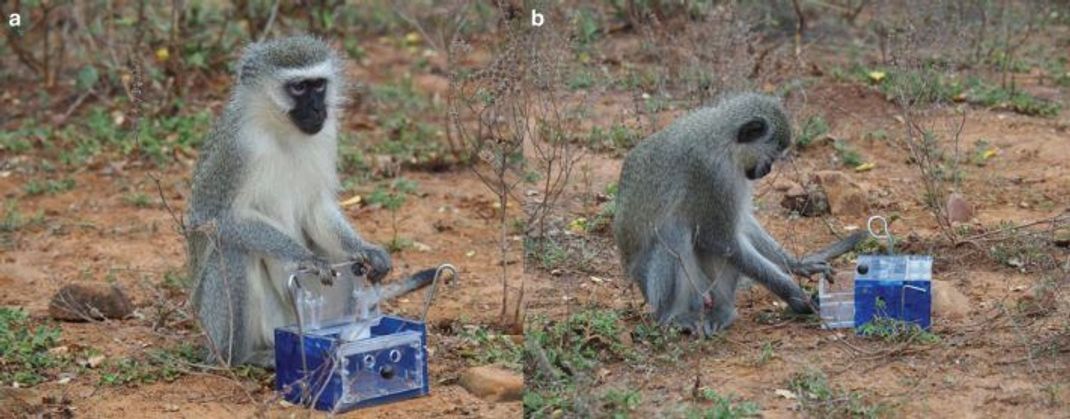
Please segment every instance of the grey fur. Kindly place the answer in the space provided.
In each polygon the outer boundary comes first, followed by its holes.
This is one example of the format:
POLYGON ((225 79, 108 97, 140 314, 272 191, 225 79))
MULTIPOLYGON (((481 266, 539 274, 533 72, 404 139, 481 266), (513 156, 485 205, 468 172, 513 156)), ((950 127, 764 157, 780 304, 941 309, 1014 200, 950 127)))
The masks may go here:
MULTIPOLYGON (((752 182, 745 173, 767 173, 771 164, 782 156, 791 143, 791 127, 786 113, 776 98, 755 94, 729 96, 714 106, 700 109, 682 118, 640 143, 626 157, 621 173, 613 230, 626 274, 636 282, 660 324, 671 324, 702 334, 713 334, 729 326, 735 318, 735 296, 741 277, 754 279, 786 302, 796 313, 812 312, 809 298, 789 274, 831 273, 825 258, 796 258, 785 251, 762 227, 752 213, 752 182), (739 142, 744 137, 753 141, 739 142)), ((817 257, 828 257, 846 252, 855 245, 845 240, 817 257)))
MULTIPOLYGON (((286 273, 302 267, 316 273, 327 284, 333 279, 330 264, 356 259, 371 266, 373 280, 380 280, 390 269, 390 255, 380 247, 364 241, 350 225, 336 203, 337 177, 335 171, 339 107, 345 87, 341 60, 325 43, 310 37, 296 37, 250 45, 242 56, 232 97, 203 145, 193 175, 192 197, 187 211, 189 272, 195 283, 190 301, 215 353, 228 365, 251 363, 273 367, 273 328, 297 321, 285 292, 286 273), (306 71, 319 71, 328 81, 328 121, 323 130, 313 136, 298 132, 285 116, 293 105, 282 93, 284 84, 306 71)), ((319 289, 342 303, 350 299, 352 284, 337 284, 319 289)))

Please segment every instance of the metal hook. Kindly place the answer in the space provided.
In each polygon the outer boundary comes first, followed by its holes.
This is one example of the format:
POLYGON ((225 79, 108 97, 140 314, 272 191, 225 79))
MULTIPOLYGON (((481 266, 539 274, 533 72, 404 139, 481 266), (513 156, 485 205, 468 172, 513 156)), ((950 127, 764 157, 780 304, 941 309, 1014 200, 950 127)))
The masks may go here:
MULTIPOLYGON (((302 288, 297 278, 297 273, 290 275, 287 285, 290 292, 291 303, 297 318, 298 338, 299 342, 303 376, 302 381, 307 378, 308 370, 307 356, 305 352, 304 329, 304 320, 301 315, 301 311, 298 305, 298 294, 302 288)), ((302 394, 305 392, 302 389, 302 394)))
POLYGON ((887 220, 883 216, 877 215, 873 215, 867 221, 867 231, 874 239, 886 239, 887 243, 888 253, 889 255, 894 254, 894 239, 889 229, 887 220), (884 234, 877 234, 874 230, 873 226, 876 220, 884 234))
POLYGON ((421 321, 426 324, 427 314, 434 296, 441 276, 444 271, 448 270, 450 275, 453 280, 458 280, 459 275, 455 267, 451 264, 446 263, 441 265, 437 268, 430 288, 425 298, 423 310, 422 309, 421 321))

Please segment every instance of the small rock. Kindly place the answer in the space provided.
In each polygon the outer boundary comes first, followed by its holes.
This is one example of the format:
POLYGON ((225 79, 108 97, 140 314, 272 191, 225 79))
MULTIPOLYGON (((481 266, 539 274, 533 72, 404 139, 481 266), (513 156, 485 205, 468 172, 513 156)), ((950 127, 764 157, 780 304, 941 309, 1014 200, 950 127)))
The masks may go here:
POLYGON ((971 309, 971 304, 968 298, 958 290, 955 286, 948 282, 939 280, 932 280, 932 287, 933 296, 932 305, 932 309, 934 317, 945 319, 960 319, 966 317, 969 313, 971 309))
POLYGON ((844 174, 838 171, 818 171, 811 176, 811 180, 818 185, 827 197, 829 211, 832 215, 861 217, 869 213, 868 199, 864 190, 858 184, 853 182, 844 174))
POLYGON ((167 412, 176 412, 180 411, 179 406, 172 404, 168 404, 164 406, 164 411, 167 412))
POLYGON ((787 191, 781 202, 781 206, 792 211, 798 212, 801 216, 812 217, 823 215, 829 213, 829 206, 828 199, 824 192, 812 187, 809 191, 800 185, 796 184, 787 191))
POLYGON ((95 368, 99 366, 103 363, 106 358, 104 355, 96 355, 85 359, 79 360, 78 363, 80 366, 88 368, 95 368))
POLYGON ((430 252, 432 249, 432 247, 424 243, 420 242, 416 242, 414 241, 412 247, 413 245, 414 250, 421 252, 430 252))
POLYGON ((470 393, 485 400, 493 402, 512 401, 520 400, 524 389, 523 377, 518 373, 491 366, 471 367, 463 373, 459 381, 460 385, 470 393))
POLYGON ((973 207, 965 200, 963 196, 957 193, 953 193, 948 196, 947 206, 948 220, 952 223, 963 223, 967 222, 973 218, 973 207))
POLYGON ((108 319, 123 319, 129 317, 133 310, 133 304, 118 285, 110 285, 98 283, 89 283, 85 284, 70 284, 60 289, 53 297, 49 305, 49 313, 52 318, 57 320, 78 322, 83 321, 108 319))

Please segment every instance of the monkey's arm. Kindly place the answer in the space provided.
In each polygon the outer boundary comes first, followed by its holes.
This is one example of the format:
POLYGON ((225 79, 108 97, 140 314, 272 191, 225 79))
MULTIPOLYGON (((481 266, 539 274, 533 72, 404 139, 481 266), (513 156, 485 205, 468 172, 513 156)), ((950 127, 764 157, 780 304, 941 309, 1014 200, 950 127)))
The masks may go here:
POLYGON ((759 252, 744 232, 740 232, 735 243, 727 243, 726 256, 729 260, 742 274, 759 282, 776 295, 789 304, 792 310, 797 313, 811 313, 810 299, 786 272, 759 252))
POLYGON ((276 228, 269 223, 254 216, 227 216, 220 221, 219 231, 220 237, 227 241, 232 245, 248 251, 261 253, 275 259, 302 264, 301 269, 311 270, 314 274, 322 278, 332 277, 330 265, 326 259, 316 256, 311 250, 276 228))
POLYGON ((799 260, 795 257, 784 250, 779 244, 761 225, 753 215, 748 214, 743 228, 743 232, 753 245, 758 252, 777 265, 785 270, 795 273, 799 260))
POLYGON ((800 275, 807 276, 817 273, 831 274, 831 270, 827 261, 848 252, 866 238, 866 232, 859 231, 814 253, 800 258, 796 258, 785 251, 758 222, 751 214, 744 231, 747 237, 758 251, 764 256, 789 272, 800 275))

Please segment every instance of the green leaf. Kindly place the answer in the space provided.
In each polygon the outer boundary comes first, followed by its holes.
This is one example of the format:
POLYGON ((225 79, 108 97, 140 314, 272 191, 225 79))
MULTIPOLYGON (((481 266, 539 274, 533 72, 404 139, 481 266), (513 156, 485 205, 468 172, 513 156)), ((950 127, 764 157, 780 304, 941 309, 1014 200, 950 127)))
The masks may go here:
POLYGON ((93 66, 87 65, 80 70, 77 76, 76 83, 77 90, 85 91, 90 89, 99 81, 99 73, 93 66))

